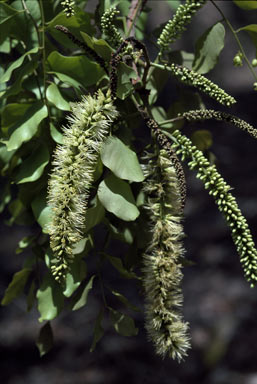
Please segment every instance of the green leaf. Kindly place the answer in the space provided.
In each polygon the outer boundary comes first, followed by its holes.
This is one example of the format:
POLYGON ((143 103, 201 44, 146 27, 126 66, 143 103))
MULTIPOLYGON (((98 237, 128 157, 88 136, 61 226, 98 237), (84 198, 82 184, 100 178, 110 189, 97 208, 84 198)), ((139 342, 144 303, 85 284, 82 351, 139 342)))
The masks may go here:
POLYGON ((8 82, 11 77, 13 71, 18 68, 22 65, 25 58, 29 55, 31 55, 37 53, 39 48, 38 47, 34 47, 34 48, 30 50, 23 55, 18 59, 11 64, 6 71, 1 77, 0 79, 0 83, 8 82))
POLYGON ((206 31, 204 33, 198 40, 196 44, 195 55, 195 59, 193 63, 193 70, 194 70, 201 74, 207 74, 210 70, 214 68, 218 61, 220 53, 224 47, 225 29, 222 23, 218 22, 211 27, 206 31))
POLYGON ((212 138, 212 133, 207 130, 199 130, 195 132, 192 135, 191 139, 193 143, 199 150, 204 151, 205 151, 211 147, 213 141, 212 138))
POLYGON ((63 134, 57 130, 55 126, 51 123, 50 124, 50 133, 52 138, 55 142, 59 144, 63 144, 63 134))
POLYGON ((34 216, 39 224, 42 228, 43 233, 48 233, 48 226, 50 222, 51 218, 51 208, 47 206, 46 199, 46 193, 47 192, 43 191, 32 201, 31 205, 34 216))
POLYGON ((96 206, 93 207, 88 209, 87 210, 85 217, 85 221, 86 225, 85 232, 87 232, 98 224, 103 220, 105 214, 105 210, 103 206, 97 198, 97 202, 96 206))
POLYGON ((66 84, 68 84, 76 89, 80 91, 82 86, 80 83, 71 77, 61 73, 54 71, 49 71, 48 73, 52 75, 54 75, 61 81, 66 84))
POLYGON ((63 292, 64 296, 69 297, 73 294, 75 290, 79 287, 81 283, 85 278, 87 273, 87 269, 86 264, 83 260, 77 259, 75 259, 73 263, 71 265, 69 271, 66 276, 65 287, 63 292))
POLYGON ((42 326, 40 330, 39 335, 36 342, 36 345, 39 351, 41 357, 43 356, 52 349, 53 345, 53 334, 50 322, 48 322, 42 326))
POLYGON ((25 268, 20 271, 14 274, 11 282, 7 288, 5 292, 4 296, 1 302, 2 305, 6 305, 8 304, 22 294, 24 290, 24 288, 30 274, 31 274, 32 270, 28 268, 25 268))
POLYGON ((134 89, 132 83, 131 84, 131 79, 136 79, 137 75, 135 71, 129 66, 124 63, 120 62, 118 66, 118 72, 117 93, 117 97, 123 100, 127 97, 129 96, 129 95, 133 90, 134 89))
POLYGON ((100 340, 103 336, 104 334, 104 330, 101 325, 102 319, 103 319, 104 311, 105 310, 101 309, 96 319, 95 324, 93 336, 93 339, 92 344, 90 348, 90 352, 93 352, 95 349, 96 345, 100 340))
POLYGON ((0 198, 0 212, 1 214, 4 210, 7 204, 10 202, 11 198, 11 192, 9 183, 7 183, 1 191, 0 198))
POLYGON ((112 224, 109 221, 108 225, 114 238, 126 243, 131 244, 133 243, 134 239, 133 240, 133 235, 130 229, 131 228, 126 227, 124 228, 123 226, 119 225, 117 227, 112 224))
POLYGON ((169 73, 158 68, 155 68, 153 73, 149 80, 147 88, 151 89, 150 90, 149 100, 149 104, 151 105, 155 103, 159 95, 168 81, 169 77, 169 73))
POLYGON ((82 239, 77 243, 75 245, 73 249, 73 254, 76 255, 80 255, 82 252, 86 254, 89 252, 94 245, 91 235, 87 235, 86 237, 82 239))
POLYGON ((123 295, 121 293, 114 290, 111 290, 111 293, 120 301, 127 307, 137 312, 140 312, 140 309, 129 302, 129 300, 123 295))
POLYGON ((93 37, 91 37, 87 34, 83 32, 80 32, 83 39, 90 48, 92 49, 101 57, 106 61, 109 62, 111 58, 112 49, 110 45, 104 40, 103 39, 99 39, 99 40, 93 37))
POLYGON ((11 18, 6 21, 1 27, 0 41, 3 41, 7 36, 24 42, 25 46, 29 46, 37 44, 38 42, 36 30, 30 17, 26 13, 20 0, 16 0, 11 3, 11 8, 16 10, 16 14, 11 18))
POLYGON ((135 336, 138 334, 138 330, 135 326, 134 320, 130 317, 109 307, 110 315, 113 326, 117 333, 121 334, 123 336, 128 336, 126 337, 135 336))
POLYGON ((12 7, 2 2, 0 4, 0 26, 1 30, 0 37, 0 43, 2 43, 6 38, 10 36, 10 32, 13 28, 15 25, 16 20, 17 22, 17 15, 19 15, 19 13, 24 13, 24 11, 18 11, 12 7))
POLYGON ((140 182, 144 180, 144 176, 142 170, 138 161, 136 153, 124 144, 121 140, 114 136, 108 137, 103 146, 101 152, 101 157, 103 164, 111 170, 117 177, 128 180, 136 182, 140 182))
POLYGON ((57 108, 61 110, 70 111, 71 109, 70 104, 64 99, 55 83, 51 83, 48 87, 46 93, 46 97, 50 103, 52 103, 57 108))
MULTIPOLYGON (((163 107, 159 106, 154 106, 151 111, 154 119, 158 122, 156 123, 161 123, 166 120, 167 120, 167 116, 166 112, 163 107)), ((162 124, 162 126, 166 129, 168 129, 173 127, 173 123, 172 122, 168 122, 170 123, 162 124)))
POLYGON ((26 225, 29 225, 29 218, 26 213, 26 208, 20 199, 16 199, 12 201, 11 202, 8 207, 10 214, 11 212, 12 217, 8 220, 8 224, 11 225, 14 223, 24 225, 26 222, 26 225))
POLYGON ((46 30, 51 33, 55 40, 57 40, 62 46, 67 47, 74 50, 74 43, 65 35, 61 32, 55 29, 55 25, 62 25, 68 28, 72 34, 76 36, 77 38, 81 40, 80 32, 82 31, 87 33, 87 34, 91 35, 95 34, 95 28, 92 24, 90 14, 79 8, 75 6, 75 13, 72 17, 67 18, 63 11, 56 16, 48 24, 46 30))
POLYGON ((32 182, 38 180, 42 175, 46 166, 48 163, 50 158, 48 149, 45 143, 42 142, 39 147, 35 147, 33 151, 29 157, 25 160, 23 162, 19 170, 14 179, 17 184, 32 182))
POLYGON ((14 129, 20 125, 20 124, 16 122, 22 120, 27 111, 34 105, 25 103, 24 104, 18 103, 10 103, 3 108, 1 116, 1 126, 4 136, 6 136, 11 133, 12 133, 13 129, 14 129))
POLYGON ((19 148, 23 143, 29 141, 36 133, 39 125, 42 120, 47 117, 48 113, 47 108, 41 101, 38 101, 29 108, 26 112, 22 119, 15 124, 11 129, 15 129, 6 143, 7 147, 9 151, 19 148))
POLYGON ((29 312, 32 308, 34 304, 36 297, 36 287, 35 280, 33 280, 30 286, 27 296, 27 301, 26 299, 27 305, 27 311, 29 312))
POLYGON ((242 31, 247 31, 250 36, 255 46, 255 47, 257 51, 257 24, 251 24, 249 25, 248 25, 237 30, 237 32, 242 31))
POLYGON ((0 14, 1 16, 0 21, 0 25, 4 24, 7 21, 17 14, 18 12, 17 10, 2 2, 0 5, 0 14))
POLYGON ((22 238, 19 242, 18 244, 18 248, 16 250, 16 254, 20 254, 21 253, 28 247, 32 244, 33 244, 34 240, 35 240, 36 236, 32 235, 31 236, 27 236, 22 238))
POLYGON ((173 11, 177 9, 181 3, 180 0, 176 0, 170 1, 171 0, 166 0, 166 2, 170 7, 173 11))
MULTIPOLYGON (((4 42, 0 44, 0 52, 10 54, 11 49, 11 45, 9 40, 5 40, 4 42)), ((5 70, 1 71, 4 72, 4 71, 5 70)), ((1 19, 0 21, 1 23, 1 19)))
POLYGON ((123 278, 132 279, 136 279, 138 278, 136 274, 134 272, 130 271, 127 270, 123 265, 121 258, 108 255, 109 254, 105 254, 106 258, 110 261, 114 268, 117 269, 123 278))
POLYGON ((17 75, 15 72, 15 77, 13 82, 12 83, 6 90, 6 91, 1 94, 1 97, 3 97, 7 98, 20 92, 22 88, 22 84, 26 77, 32 73, 39 63, 35 61, 30 61, 27 63, 23 64, 21 68, 17 71, 17 75))
POLYGON ((81 292, 77 295, 75 299, 75 303, 73 304, 72 309, 73 311, 77 310, 81 308, 87 304, 87 300, 89 292, 92 289, 93 285, 93 281, 95 277, 95 275, 93 275, 88 282, 81 292))
POLYGON ((57 283, 50 273, 47 273, 44 277, 43 281, 38 290, 36 296, 38 300, 38 310, 40 314, 39 322, 46 320, 51 320, 55 318, 61 311, 63 307, 64 301, 64 297, 62 293, 62 289, 61 285, 57 283))
POLYGON ((251 1, 243 0, 233 0, 236 5, 241 8, 245 10, 250 10, 257 9, 257 4, 256 0, 249 0, 251 1))
POLYGON ((47 62, 50 69, 47 70, 61 73, 66 75, 74 79, 78 82, 85 87, 96 84, 104 74, 103 70, 98 63, 93 62, 84 56, 78 56, 68 57, 62 55, 56 51, 53 51, 48 57, 47 62))
POLYGON ((244 30, 250 32, 252 32, 257 33, 257 24, 251 24, 249 25, 248 25, 244 27, 239 28, 237 31, 238 32, 244 30))
POLYGON ((123 220, 128 221, 134 221, 138 217, 140 213, 136 205, 135 200, 130 187, 128 183, 120 179, 113 175, 110 175, 101 182, 98 188, 98 197, 101 202, 106 209, 108 211, 112 213, 123 220))
POLYGON ((13 156, 15 152, 16 151, 7 151, 7 149, 5 145, 1 144, 0 145, 0 161, 4 164, 8 164, 13 156))

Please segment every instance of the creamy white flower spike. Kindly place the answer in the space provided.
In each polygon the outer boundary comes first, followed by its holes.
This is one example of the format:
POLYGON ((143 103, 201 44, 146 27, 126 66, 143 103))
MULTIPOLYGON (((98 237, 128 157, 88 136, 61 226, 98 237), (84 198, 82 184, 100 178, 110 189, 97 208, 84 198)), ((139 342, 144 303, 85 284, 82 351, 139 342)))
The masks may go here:
POLYGON ((105 96, 100 89, 93 97, 89 95, 83 98, 81 102, 74 104, 72 108, 72 114, 69 118, 69 126, 64 128, 63 145, 58 145, 54 154, 53 167, 49 181, 48 202, 52 210, 51 222, 49 227, 50 239, 50 245, 54 254, 54 258, 51 262, 51 269, 53 274, 57 280, 62 280, 66 273, 70 262, 73 260, 73 247, 81 238, 86 225, 85 220, 85 216, 90 189, 94 178, 94 173, 102 144, 107 136, 111 125, 116 118, 118 114, 114 106, 110 94, 109 90, 105 96))
POLYGON ((145 311, 146 316, 145 325, 150 339, 154 344, 156 349, 156 353, 163 357, 168 356, 179 361, 185 357, 190 344, 188 333, 188 323, 184 322, 182 315, 180 311, 183 301, 183 297, 180 286, 183 275, 181 271, 182 267, 181 262, 184 252, 182 241, 184 236, 182 223, 181 202, 180 190, 176 172, 166 151, 162 149, 157 157, 148 157, 148 163, 145 167, 145 172, 146 180, 144 183, 144 191, 146 195, 146 202, 145 207, 149 214, 151 226, 152 239, 143 257, 144 267, 145 311))

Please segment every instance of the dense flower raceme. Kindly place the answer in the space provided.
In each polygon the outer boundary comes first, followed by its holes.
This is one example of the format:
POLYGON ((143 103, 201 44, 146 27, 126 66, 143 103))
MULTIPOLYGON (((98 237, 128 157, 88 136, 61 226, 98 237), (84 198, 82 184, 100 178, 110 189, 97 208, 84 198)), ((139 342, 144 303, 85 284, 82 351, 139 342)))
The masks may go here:
POLYGON ((151 225, 152 239, 143 257, 144 267, 145 313, 145 324, 150 340, 154 343, 157 353, 163 357, 168 356, 180 360, 187 355, 187 351, 190 347, 190 343, 188 335, 188 323, 184 322, 180 311, 183 301, 180 285, 183 276, 181 270, 181 259, 184 253, 182 242, 184 236, 183 232, 180 193, 176 172, 166 151, 162 149, 158 157, 147 155, 147 164, 144 169, 146 180, 144 183, 144 191, 146 195, 146 200, 145 207, 148 212, 151 225))
POLYGON ((196 88, 200 91, 207 94, 221 104, 228 106, 230 106, 236 102, 236 100, 217 85, 208 79, 204 76, 196 72, 185 67, 180 66, 173 63, 169 66, 166 67, 172 74, 174 76, 183 83, 187 85, 192 86, 196 88))
POLYGON ((117 48, 123 43, 123 39, 121 35, 116 28, 113 23, 116 17, 119 13, 119 12, 115 7, 109 9, 105 12, 101 18, 101 26, 102 30, 109 39, 112 45, 116 48, 117 48))
POLYGON ((205 4, 207 0, 187 0, 184 5, 182 3, 178 8, 173 18, 167 23, 162 32, 157 42, 160 48, 161 53, 167 49, 169 45, 175 42, 182 34, 186 29, 187 26, 191 21, 192 16, 205 4))
POLYGON ((63 5, 64 11, 67 17, 70 17, 74 15, 74 9, 75 1, 73 0, 65 0, 61 1, 61 3, 62 7, 63 5))
POLYGON ((233 240, 237 248, 243 268, 246 279, 250 282, 252 287, 257 283, 257 251, 247 223, 238 206, 235 199, 230 192, 231 187, 227 184, 218 172, 215 166, 210 164, 201 151, 196 148, 188 138, 183 135, 178 130, 172 133, 175 142, 173 145, 177 153, 182 155, 182 160, 188 159, 189 160, 188 164, 191 170, 197 169, 197 177, 203 181, 205 188, 209 190, 209 194, 213 196, 218 207, 218 208, 225 218, 231 230, 233 240))
POLYGON ((118 114, 112 102, 109 90, 105 96, 100 89, 95 96, 88 95, 79 102, 73 105, 72 114, 69 118, 69 126, 64 129, 63 144, 58 146, 54 155, 53 167, 49 183, 48 203, 52 210, 51 222, 49 227, 50 239, 50 244, 54 254, 51 268, 56 280, 61 280, 66 274, 69 264, 73 259, 73 246, 81 239, 83 231, 85 228, 85 214, 87 207, 87 202, 90 188, 92 184, 95 170, 101 146, 109 131, 110 126, 118 114))
POLYGON ((227 113, 213 110, 207 110, 201 109, 203 110, 194 110, 183 113, 182 115, 188 122, 199 121, 203 121, 211 119, 214 119, 219 121, 223 121, 231 124, 239 128, 244 131, 248 132, 249 134, 255 138, 257 138, 257 129, 252 126, 248 123, 241 119, 237 117, 227 113))

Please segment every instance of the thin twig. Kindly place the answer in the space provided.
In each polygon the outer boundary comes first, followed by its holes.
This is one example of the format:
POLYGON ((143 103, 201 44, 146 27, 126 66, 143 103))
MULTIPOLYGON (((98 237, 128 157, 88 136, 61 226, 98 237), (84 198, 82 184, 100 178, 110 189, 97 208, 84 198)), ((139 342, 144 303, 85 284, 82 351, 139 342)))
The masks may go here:
POLYGON ((132 0, 128 17, 127 26, 128 29, 127 30, 126 36, 129 37, 130 37, 133 26, 139 13, 141 12, 142 8, 142 0, 132 0))
POLYGON ((43 5, 42 0, 39 0, 40 11, 41 15, 42 29, 41 34, 42 42, 41 40, 42 50, 42 56, 43 76, 44 95, 44 99, 46 100, 46 71, 45 64, 46 60, 45 45, 45 21, 43 5))
POLYGON ((169 123, 174 123, 178 121, 181 121, 185 119, 183 116, 178 116, 178 117, 167 120, 162 121, 157 124, 160 126, 161 126, 165 125, 169 123))

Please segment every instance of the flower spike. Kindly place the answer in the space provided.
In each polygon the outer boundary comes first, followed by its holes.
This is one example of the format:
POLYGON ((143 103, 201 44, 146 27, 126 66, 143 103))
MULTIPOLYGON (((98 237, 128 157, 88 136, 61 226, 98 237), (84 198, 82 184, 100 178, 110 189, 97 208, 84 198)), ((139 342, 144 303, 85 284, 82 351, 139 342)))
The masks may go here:
POLYGON ((215 165, 211 165, 208 160, 204 157, 203 153, 195 147, 189 139, 177 130, 171 134, 175 140, 173 147, 176 151, 176 153, 182 155, 182 160, 189 159, 188 165, 191 170, 197 169, 197 177, 203 181, 205 188, 209 190, 209 194, 212 195, 219 210, 223 215, 227 223, 231 230, 232 238, 236 246, 244 272, 246 279, 250 282, 251 287, 255 286, 257 279, 257 251, 246 220, 242 214, 233 195, 229 192, 231 188, 224 180, 217 170, 215 165))
POLYGON ((183 83, 187 85, 192 86, 196 88, 200 91, 207 94, 221 104, 228 106, 230 106, 236 102, 236 100, 217 85, 208 79, 204 76, 196 72, 185 67, 180 66, 173 63, 166 68, 179 80, 183 83))
POLYGON ((74 9, 75 1, 73 0, 65 0, 61 1, 61 3, 62 7, 63 5, 64 11, 65 13, 67 18, 68 18, 74 15, 74 9))
POLYGON ((189 122, 199 121, 203 121, 211 119, 214 119, 218 121, 223 121, 227 123, 231 124, 239 128, 244 131, 248 132, 252 137, 257 138, 257 129, 250 125, 250 124, 239 118, 230 114, 228 114, 224 112, 212 110, 207 110, 201 109, 203 110, 194 110, 183 113, 182 116, 189 122))
POLYGON ((145 325, 150 339, 154 344, 156 349, 156 353, 163 357, 168 356, 179 361, 185 357, 190 344, 188 333, 188 323, 184 322, 180 309, 183 301, 183 297, 180 286, 183 275, 181 271, 182 267, 180 260, 184 253, 182 242, 184 236, 182 224, 182 220, 180 190, 175 169, 172 164, 166 150, 161 149, 157 158, 148 154, 147 159, 147 164, 144 169, 146 179, 144 183, 144 191, 146 195, 146 201, 145 208, 149 214, 152 236, 151 241, 143 257, 144 267, 144 279, 143 281, 145 293, 145 325))
POLYGON ((162 32, 157 42, 158 46, 159 44, 161 54, 167 49, 169 45, 175 42, 182 34, 186 29, 186 27, 191 21, 192 16, 206 3, 206 0, 187 0, 185 4, 179 6, 173 18, 167 23, 162 32))
POLYGON ((50 245, 53 251, 54 258, 51 262, 51 269, 53 274, 58 281, 62 280, 66 273, 70 264, 73 260, 73 247, 81 238, 86 225, 85 220, 85 216, 90 189, 94 178, 94 172, 96 167, 99 154, 103 142, 107 136, 110 126, 118 114, 114 106, 110 94, 109 90, 105 96, 100 89, 95 96, 87 96, 83 98, 81 102, 74 104, 72 110, 72 114, 69 118, 69 126, 64 129, 64 133, 63 144, 58 146, 54 154, 53 168, 49 182, 48 199, 48 203, 52 210, 51 222, 49 227, 50 239, 50 245))

